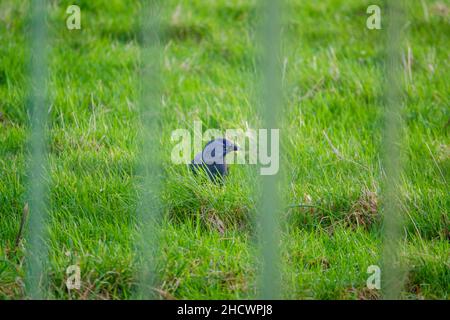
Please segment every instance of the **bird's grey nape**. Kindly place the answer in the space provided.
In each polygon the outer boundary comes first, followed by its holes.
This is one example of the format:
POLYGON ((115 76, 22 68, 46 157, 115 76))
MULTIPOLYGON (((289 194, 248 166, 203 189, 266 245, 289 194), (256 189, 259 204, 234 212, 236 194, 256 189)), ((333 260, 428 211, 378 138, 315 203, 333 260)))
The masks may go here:
POLYGON ((224 138, 219 138, 210 141, 206 144, 204 149, 195 156, 190 165, 191 169, 195 175, 201 170, 205 172, 210 180, 216 183, 222 184, 224 182, 224 178, 228 175, 228 167, 225 160, 225 157, 228 153, 239 150, 239 147, 228 140, 224 138))

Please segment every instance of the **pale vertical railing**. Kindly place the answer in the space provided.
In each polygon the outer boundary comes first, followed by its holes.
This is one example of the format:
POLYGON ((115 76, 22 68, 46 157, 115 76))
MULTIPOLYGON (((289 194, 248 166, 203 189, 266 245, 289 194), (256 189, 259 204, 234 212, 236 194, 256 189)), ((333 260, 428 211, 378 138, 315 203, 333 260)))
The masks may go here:
MULTIPOLYGON (((265 299, 275 299, 280 298, 281 291, 280 284, 281 279, 280 270, 279 241, 280 243, 279 220, 280 201, 278 191, 279 173, 275 175, 265 175, 261 176, 262 186, 262 197, 259 206, 258 224, 259 224, 259 238, 261 269, 259 277, 259 286, 258 293, 260 298, 265 299)), ((262 3, 261 43, 262 55, 262 77, 260 111, 263 126, 270 134, 270 129, 278 129, 277 122, 279 111, 281 107, 281 78, 279 70, 278 59, 280 47, 281 13, 281 1, 265 0, 262 3)), ((268 153, 272 152, 271 143, 268 143, 268 153)), ((272 141, 268 138, 268 142, 272 141)))
POLYGON ((28 111, 31 126, 29 134, 27 160, 27 172, 26 199, 29 210, 29 217, 26 235, 25 288, 27 297, 35 299, 45 299, 45 266, 47 258, 47 249, 45 244, 47 208, 47 181, 46 174, 47 162, 46 131, 48 114, 47 99, 47 37, 46 16, 46 0, 34 0, 30 2, 29 36, 28 40, 29 46, 29 80, 28 111))
POLYGON ((401 47, 403 42, 402 35, 404 22, 403 13, 404 7, 403 0, 390 0, 388 4, 387 18, 388 18, 386 45, 385 86, 385 98, 383 150, 383 164, 384 168, 383 193, 383 243, 381 277, 382 292, 385 299, 395 299, 400 297, 404 275, 400 253, 400 245, 402 238, 403 221, 401 211, 401 177, 402 167, 401 160, 402 106, 404 102, 402 98, 401 61, 401 47))
POLYGON ((137 218, 140 235, 138 241, 137 250, 138 264, 137 289, 135 293, 135 298, 142 299, 157 298, 157 291, 158 279, 156 261, 158 254, 161 211, 159 196, 161 172, 160 157, 162 153, 160 141, 161 132, 159 128, 161 91, 160 92, 161 81, 160 77, 161 41, 160 37, 161 3, 157 0, 143 0, 142 5, 141 18, 141 37, 142 41, 140 59, 140 100, 139 104, 140 118, 139 132, 140 148, 137 156, 139 165, 138 176, 142 179, 140 187, 140 197, 137 218))

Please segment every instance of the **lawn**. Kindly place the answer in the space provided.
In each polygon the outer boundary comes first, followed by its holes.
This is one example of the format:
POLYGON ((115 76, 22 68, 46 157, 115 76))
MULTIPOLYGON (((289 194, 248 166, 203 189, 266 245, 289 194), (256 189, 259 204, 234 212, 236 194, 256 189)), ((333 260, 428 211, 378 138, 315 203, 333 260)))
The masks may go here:
MULTIPOLYGON (((280 118, 281 160, 282 229, 280 249, 283 298, 292 299, 380 299, 381 292, 366 288, 367 267, 381 264, 382 232, 382 170, 384 30, 366 29, 366 8, 375 2, 384 10, 383 1, 348 0, 286 1, 282 30, 281 71, 283 87, 283 111, 280 118)), ((48 259, 46 297, 64 299, 131 299, 137 285, 138 263, 135 251, 139 222, 137 215, 140 190, 138 129, 140 56, 139 1, 56 1, 49 1, 50 52, 48 149, 49 210, 47 228, 48 259), (81 7, 82 30, 66 29, 66 7, 74 2, 81 7), (82 285, 79 290, 66 290, 66 267, 75 264, 81 268, 82 285)), ((238 0, 164 0, 161 78, 162 90, 159 139, 164 176, 160 196, 163 213, 160 247, 156 262, 160 282, 154 290, 164 299, 227 299, 256 297, 259 259, 254 224, 258 206, 258 180, 255 165, 233 165, 224 187, 194 177, 184 166, 171 163, 171 132, 179 128, 193 130, 194 121, 201 121, 204 129, 259 128, 261 121, 258 112, 258 16, 256 1, 238 0)), ((404 225, 400 250, 407 272, 401 297, 408 299, 449 299, 450 287, 450 201, 448 183, 450 179, 449 109, 450 48, 450 6, 447 1, 407 1, 403 67, 403 111, 402 148, 403 169, 399 191, 404 225)), ((24 241, 15 243, 26 202, 26 145, 30 120, 27 111, 27 25, 28 1, 0 0, 0 299, 24 299, 24 241)))

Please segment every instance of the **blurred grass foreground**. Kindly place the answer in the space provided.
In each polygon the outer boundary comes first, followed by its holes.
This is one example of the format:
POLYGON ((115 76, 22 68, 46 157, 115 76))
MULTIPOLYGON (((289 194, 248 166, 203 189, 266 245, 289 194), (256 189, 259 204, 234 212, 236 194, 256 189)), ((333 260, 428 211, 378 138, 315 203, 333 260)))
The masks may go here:
POLYGON ((449 21, 450 7, 447 1, 405 1, 395 49, 399 63, 393 78, 386 78, 388 17, 385 2, 329 0, 313 1, 285 0, 280 17, 277 59, 272 61, 280 88, 276 120, 261 112, 272 106, 264 96, 264 90, 278 90, 264 83, 264 47, 259 29, 264 19, 257 1, 231 0, 204 1, 166 0, 158 16, 161 30, 157 51, 157 82, 145 83, 152 90, 143 94, 141 79, 147 74, 142 65, 155 65, 144 53, 151 36, 141 33, 142 3, 120 0, 98 1, 47 1, 46 47, 40 48, 30 17, 38 17, 29 1, 0 0, 0 299, 36 297, 64 299, 131 299, 139 292, 163 299, 211 299, 252 298, 264 295, 258 283, 265 260, 260 258, 261 239, 273 240, 267 252, 278 253, 277 271, 280 297, 288 299, 377 299, 383 296, 383 267, 380 290, 367 288, 368 266, 383 266, 386 257, 384 208, 394 208, 397 225, 395 240, 395 262, 402 276, 398 297, 406 299, 448 299, 450 290, 449 146, 449 21), (280 130, 280 174, 265 192, 256 165, 233 165, 223 187, 191 174, 185 166, 171 163, 172 131, 181 128, 193 131, 194 121, 201 121, 203 129, 258 128, 276 124, 280 130), (398 142, 392 145, 400 170, 390 181, 389 166, 385 166, 385 106, 394 105, 402 121, 389 123, 398 142), (260 204, 276 200, 272 190, 278 190, 279 235, 271 234, 278 227, 258 228, 261 217, 260 204), (141 163, 158 159, 158 198, 145 202, 154 173, 144 170, 141 163), (366 28, 367 7, 374 3, 381 7, 381 30, 366 28), (74 4, 81 8, 81 29, 67 29, 68 6, 74 4), (67 289, 68 267, 79 267, 82 282, 78 288, 67 289), (392 79, 399 85, 392 89, 398 100, 386 99, 386 84, 392 79), (140 112, 150 103, 157 106, 158 118, 140 112), (157 222, 158 235, 144 231, 146 221, 157 222), (148 234, 156 245, 149 249, 139 244, 148 234), (42 258, 34 265, 28 254, 37 249, 42 258), (385 182, 393 181, 390 198, 384 198, 385 182), (154 158, 141 157, 148 148, 159 151, 154 158), (37 120, 33 111, 40 106, 44 110, 37 120), (151 278, 150 286, 142 287, 142 280, 151 278), (46 275, 36 281, 35 272, 46 275), (143 270, 150 259, 151 269, 143 270), (35 55, 42 48, 41 60, 35 55), (153 131, 145 132, 146 123, 153 131))

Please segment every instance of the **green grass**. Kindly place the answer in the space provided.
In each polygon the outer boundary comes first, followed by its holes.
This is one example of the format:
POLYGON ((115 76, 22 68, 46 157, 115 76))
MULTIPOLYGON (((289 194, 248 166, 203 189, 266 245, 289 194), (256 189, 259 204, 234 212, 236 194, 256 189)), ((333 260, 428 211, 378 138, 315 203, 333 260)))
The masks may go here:
MULTIPOLYGON (((373 2, 328 0, 319 2, 289 1, 284 19, 282 59, 285 107, 280 127, 282 145, 283 201, 289 208, 283 209, 282 260, 282 289, 284 298, 362 299, 379 298, 381 293, 366 289, 367 266, 381 263, 381 172, 383 34, 365 28, 367 6, 373 2), (342 154, 341 159, 333 152, 330 142, 342 154), (300 203, 311 204, 313 208, 295 207, 300 203)), ((50 182, 48 237, 49 261, 48 266, 48 298, 115 299, 130 298, 136 288, 137 260, 134 250, 138 227, 136 216, 140 179, 136 172, 138 161, 138 75, 140 43, 137 4, 126 1, 76 1, 82 8, 82 31, 70 31, 65 28, 65 9, 72 1, 51 1, 49 26, 52 49, 50 60, 49 154, 50 182), (66 268, 75 262, 81 267, 82 289, 69 292, 65 289, 66 268)), ((170 133, 177 128, 193 129, 193 120, 202 120, 204 128, 257 128, 261 120, 257 115, 258 78, 257 35, 258 12, 253 1, 164 1, 166 38, 163 44, 163 92, 160 140, 164 167, 164 181, 161 193, 164 215, 157 267, 161 282, 157 290, 163 298, 249 298, 257 296, 257 272, 259 264, 253 223, 258 201, 257 172, 253 166, 234 165, 224 188, 193 178, 185 167, 170 164, 170 133)), ((404 78, 405 122, 402 152, 405 165, 401 191, 405 227, 400 250, 408 271, 402 294, 404 298, 448 299, 450 290, 449 231, 450 227, 448 185, 450 174, 449 117, 449 5, 443 1, 425 1, 429 17, 427 21, 421 1, 408 1, 405 52, 409 46, 413 55, 411 75, 404 78)), ((29 125, 26 109, 27 55, 25 40, 27 1, 1 0, 0 8, 0 299, 25 299, 24 287, 23 242, 16 251, 14 245, 25 203, 25 146, 29 125)))

